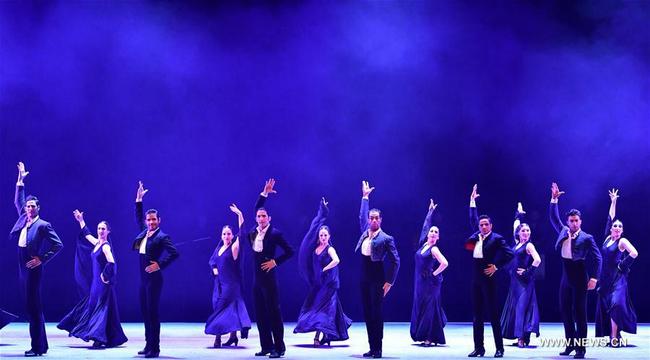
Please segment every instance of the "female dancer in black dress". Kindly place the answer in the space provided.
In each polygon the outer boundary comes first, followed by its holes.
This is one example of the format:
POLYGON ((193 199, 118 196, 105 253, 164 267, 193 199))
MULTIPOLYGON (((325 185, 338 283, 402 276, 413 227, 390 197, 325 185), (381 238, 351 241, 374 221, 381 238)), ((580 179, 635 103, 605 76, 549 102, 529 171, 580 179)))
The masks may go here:
POLYGON ((242 278, 241 269, 240 238, 242 234, 244 219, 242 213, 234 203, 229 209, 238 216, 238 223, 239 229, 236 238, 234 238, 232 229, 227 225, 222 228, 221 240, 214 251, 209 261, 210 266, 214 275, 213 306, 213 312, 206 322, 205 333, 215 335, 214 348, 221 347, 221 335, 227 333, 231 334, 228 340, 223 346, 238 345, 237 331, 242 332, 242 338, 247 338, 248 331, 251 327, 251 323, 242 295, 242 278))
MULTIPOLYGON (((89 295, 81 300, 61 321, 57 326, 60 329, 68 331, 70 336, 77 337, 85 341, 93 340, 93 348, 102 347, 115 347, 124 343, 128 340, 123 331, 120 321, 116 297, 114 288, 116 269, 114 258, 109 240, 110 227, 106 221, 100 222, 97 227, 97 238, 92 236, 84 221, 83 213, 76 209, 73 213, 81 228, 80 240, 85 240, 91 243, 93 247, 89 255, 92 260, 92 278, 89 295)), ((78 279, 81 274, 77 274, 78 279)))
POLYGON ((618 189, 613 189, 608 192, 611 201, 606 229, 606 238, 601 249, 603 264, 597 290, 598 298, 596 309, 596 337, 610 336, 610 347, 620 347, 620 331, 629 333, 636 334, 637 318, 628 293, 627 274, 632 263, 638 255, 637 251, 628 239, 622 237, 623 225, 621 221, 616 218, 616 204, 618 196, 618 189), (626 250, 629 254, 624 256, 626 250))
POLYGON ((293 333, 306 333, 315 331, 314 346, 329 345, 331 341, 340 341, 349 339, 347 329, 351 326, 351 321, 344 313, 338 295, 338 290, 340 286, 338 268, 340 261, 335 249, 331 246, 329 228, 324 224, 328 215, 327 201, 323 198, 320 203, 318 213, 312 221, 309 229, 302 241, 299 253, 299 264, 300 274, 310 286, 309 292, 303 304, 293 333), (321 331, 324 338, 319 339, 321 331))
POLYGON ((509 294, 506 299, 501 319, 502 336, 507 339, 517 339, 518 343, 512 344, 520 347, 526 347, 530 342, 530 336, 532 332, 539 336, 539 314, 536 297, 534 274, 541 261, 535 247, 530 241, 531 232, 528 224, 521 222, 525 213, 522 204, 518 203, 516 217, 513 225, 514 229, 515 245, 513 249, 514 256, 511 262, 509 294))
POLYGON ((410 332, 412 339, 418 342, 422 342, 422 346, 429 346, 446 343, 443 329, 448 321, 441 305, 440 292, 443 279, 442 272, 448 267, 448 262, 437 246, 439 238, 439 230, 437 226, 432 226, 432 215, 437 206, 431 199, 429 207, 423 226, 420 237, 418 249, 415 253, 415 267, 414 296, 411 319, 410 332))

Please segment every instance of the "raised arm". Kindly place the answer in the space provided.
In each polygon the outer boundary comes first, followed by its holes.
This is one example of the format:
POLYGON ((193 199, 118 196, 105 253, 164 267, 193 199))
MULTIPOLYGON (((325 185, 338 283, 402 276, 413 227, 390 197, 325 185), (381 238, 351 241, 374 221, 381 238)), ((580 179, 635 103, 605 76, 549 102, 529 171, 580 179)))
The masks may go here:
POLYGON ((433 199, 430 199, 430 201, 428 211, 424 221, 419 240, 419 245, 417 246, 422 246, 427 240, 427 238, 429 230, 433 224, 433 214, 435 210, 438 205, 434 203, 433 199))
POLYGON ((136 223, 141 231, 146 229, 145 219, 144 218, 143 199, 144 195, 150 190, 144 188, 142 181, 139 181, 139 185, 136 193, 135 212, 136 223))
POLYGON ((518 202, 515 218, 513 225, 513 237, 516 243, 516 231, 519 226, 521 223, 525 214, 525 211, 523 210, 523 206, 521 202, 518 202))
POLYGON ((89 242, 94 245, 96 245, 99 241, 98 239, 91 235, 90 231, 89 230, 86 225, 85 221, 83 217, 83 212, 81 212, 77 209, 73 211, 73 215, 78 222, 82 231, 81 236, 89 242))
POLYGON ((25 201, 24 182, 24 178, 30 173, 25 170, 24 163, 20 162, 17 164, 18 170, 18 178, 16 184, 14 204, 19 216, 25 211, 25 201))
POLYGON ((314 276, 311 258, 311 255, 317 245, 318 232, 320 228, 325 222, 329 211, 327 206, 328 204, 324 197, 322 198, 319 204, 319 208, 316 215, 313 219, 307 232, 303 238, 299 250, 299 254, 298 258, 299 262, 299 270, 301 277, 311 285, 314 276))
POLYGON ((278 192, 274 190, 275 182, 276 182, 274 178, 271 178, 265 182, 265 185, 262 192, 258 198, 258 199, 255 205, 255 211, 263 207, 267 199, 269 194, 276 193, 278 192))
POLYGON ((370 187, 368 181, 362 181, 362 197, 359 216, 360 226, 360 232, 363 233, 367 230, 368 226, 369 204, 369 196, 371 192, 376 188, 370 187))
POLYGON ((481 195, 477 193, 477 184, 474 184, 471 195, 470 194, 469 213, 469 218, 470 226, 474 232, 475 231, 476 231, 478 227, 479 220, 478 219, 478 214, 476 202, 476 198, 477 198, 481 195))
POLYGON ((240 240, 244 232, 243 227, 244 221, 244 217, 241 211, 235 204, 230 204, 230 210, 238 216, 238 233, 231 247, 232 254, 234 260, 237 260, 239 254, 241 241, 240 240))
POLYGON ((610 234, 611 227, 616 215, 616 208, 617 198, 619 197, 618 193, 618 189, 609 190, 610 206, 604 234, 604 238, 607 239, 610 234))
POLYGON ((563 225, 559 213, 559 206, 558 204, 559 198, 564 192, 559 190, 557 183, 553 182, 551 186, 551 197, 549 209, 549 216, 551 224, 555 230, 558 234, 562 231, 563 225))

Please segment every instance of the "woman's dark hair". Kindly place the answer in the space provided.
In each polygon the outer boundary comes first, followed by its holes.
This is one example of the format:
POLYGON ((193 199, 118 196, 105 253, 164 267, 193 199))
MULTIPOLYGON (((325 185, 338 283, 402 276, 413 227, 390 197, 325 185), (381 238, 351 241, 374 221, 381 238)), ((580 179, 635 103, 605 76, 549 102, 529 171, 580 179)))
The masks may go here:
MULTIPOLYGON (((528 226, 530 230, 530 225, 526 223, 520 223, 515 230, 515 232, 514 236, 517 242, 520 242, 519 233, 523 226, 528 226)), ((529 240, 530 242, 530 239, 529 240)))

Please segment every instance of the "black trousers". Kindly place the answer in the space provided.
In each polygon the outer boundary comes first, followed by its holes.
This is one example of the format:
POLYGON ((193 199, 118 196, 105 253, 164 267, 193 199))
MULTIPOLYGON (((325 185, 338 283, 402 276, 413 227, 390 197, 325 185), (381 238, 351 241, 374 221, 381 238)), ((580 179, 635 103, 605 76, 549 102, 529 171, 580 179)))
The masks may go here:
POLYGON ((360 286, 362 303, 368 338, 369 345, 371 351, 382 351, 383 327, 383 286, 385 282, 383 263, 382 261, 373 262, 369 256, 362 255, 361 278, 360 286))
POLYGON ((144 319, 145 329, 145 340, 146 342, 145 349, 151 351, 160 351, 160 327, 159 306, 163 282, 162 271, 158 271, 151 273, 147 273, 143 270, 149 264, 144 255, 140 254, 141 282, 139 290, 140 306, 142 315, 144 319))
POLYGON ((563 267, 563 271, 560 284, 559 298, 560 302, 560 309, 565 332, 565 338, 569 341, 569 345, 581 350, 587 350, 582 346, 573 346, 576 345, 582 345, 581 341, 587 337, 587 289, 588 277, 585 266, 584 261, 575 261, 568 259, 562 259, 563 267))
POLYGON ((43 270, 43 264, 33 269, 28 269, 25 264, 32 259, 26 248, 19 247, 18 250, 21 282, 26 303, 26 311, 29 321, 29 329, 31 340, 31 348, 34 352, 41 353, 46 353, 49 347, 47 341, 41 296, 41 282, 43 270))
POLYGON ((504 350, 503 341, 499 313, 499 307, 497 306, 496 285, 496 273, 491 277, 486 276, 483 272, 487 266, 487 262, 482 259, 473 259, 473 278, 471 286, 472 305, 473 313, 473 336, 475 349, 484 349, 484 317, 486 312, 491 325, 495 344, 497 350, 504 350))
MULTIPOLYGON (((283 322, 279 300, 278 284, 274 271, 261 273, 257 270, 256 274, 253 292, 254 298, 256 317, 256 323, 259 334, 262 351, 269 351, 286 352, 286 347, 283 339, 284 331, 283 322)), ((262 265, 258 263, 258 269, 262 265)))

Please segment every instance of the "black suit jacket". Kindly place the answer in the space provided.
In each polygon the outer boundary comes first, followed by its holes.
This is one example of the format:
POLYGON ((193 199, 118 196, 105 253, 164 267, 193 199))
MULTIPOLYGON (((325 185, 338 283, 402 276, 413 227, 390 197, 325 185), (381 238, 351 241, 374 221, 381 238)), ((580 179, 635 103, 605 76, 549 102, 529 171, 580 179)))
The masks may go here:
MULTIPOLYGON (((277 265, 279 266, 294 255, 295 250, 285 239, 283 235, 280 231, 269 224, 269 227, 266 232, 263 241, 263 249, 261 258, 255 258, 259 261, 265 259, 269 260, 274 259, 277 265), (284 251, 279 257, 275 258, 276 249, 278 246, 284 251)), ((248 234, 248 245, 250 245, 252 250, 254 241, 258 233, 257 228, 253 228, 248 234)), ((255 205, 256 210, 264 206, 267 197, 260 195, 255 205)), ((261 271, 257 265, 256 266, 256 272, 261 271)))
MULTIPOLYGON (((63 244, 49 222, 43 220, 39 217, 27 230, 27 249, 30 256, 38 256, 43 264, 47 263, 50 260, 63 248, 63 244)), ((10 239, 14 244, 18 244, 21 231, 25 227, 27 220, 27 216, 24 208, 25 204, 24 186, 16 186, 15 197, 14 203, 19 217, 10 233, 10 239)))
MULTIPOLYGON (((494 264, 499 269, 501 269, 510 262, 514 255, 513 251, 507 243, 504 237, 497 233, 493 232, 483 241, 482 249, 483 255, 483 259, 489 264, 494 264)), ((473 251, 479 239, 480 232, 476 231, 465 241, 465 248, 470 251, 473 251)), ((478 215, 476 207, 470 207, 470 224, 474 230, 478 227, 478 215)))
MULTIPOLYGON (((172 242, 170 236, 166 234, 159 228, 153 236, 147 240, 145 254, 147 260, 157 262, 162 270, 166 267, 180 255, 172 242)), ((144 217, 143 206, 142 202, 136 202, 135 206, 136 220, 142 232, 136 237, 133 243, 133 250, 139 251, 140 245, 147 233, 144 217)))

